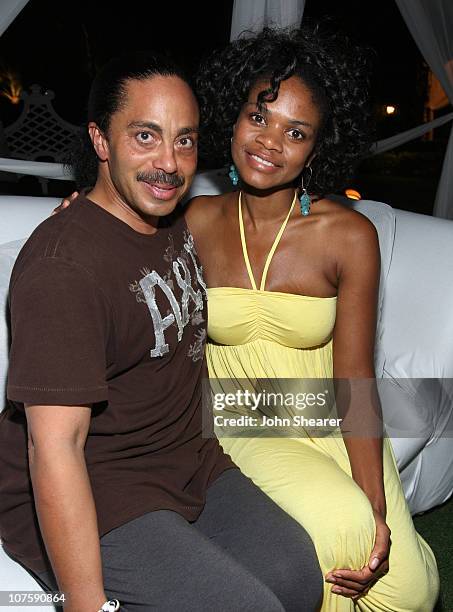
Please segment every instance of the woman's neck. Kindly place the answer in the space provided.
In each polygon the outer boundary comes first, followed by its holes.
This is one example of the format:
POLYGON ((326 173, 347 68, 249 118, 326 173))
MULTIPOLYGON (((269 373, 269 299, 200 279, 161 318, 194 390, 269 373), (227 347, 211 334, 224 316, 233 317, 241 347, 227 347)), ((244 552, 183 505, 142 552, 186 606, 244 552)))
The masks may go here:
POLYGON ((293 201, 295 194, 295 187, 289 187, 271 192, 261 192, 248 189, 245 185, 245 188, 241 189, 242 195, 241 199, 242 203, 242 209, 246 214, 253 225, 265 223, 265 224, 280 221, 286 217, 293 201))

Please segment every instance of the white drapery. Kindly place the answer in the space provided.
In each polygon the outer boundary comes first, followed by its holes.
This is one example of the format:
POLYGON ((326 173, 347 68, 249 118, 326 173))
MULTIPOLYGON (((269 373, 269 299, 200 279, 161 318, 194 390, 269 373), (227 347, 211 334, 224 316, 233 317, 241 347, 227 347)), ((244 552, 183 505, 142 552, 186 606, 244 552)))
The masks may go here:
MULTIPOLYGON (((396 0, 399 9, 414 39, 425 59, 441 84, 447 95, 451 104, 453 104, 453 4, 452 0, 396 0)), ((433 212, 434 216, 453 219, 453 128, 452 128, 445 156, 433 212)))
POLYGON ((0 36, 3 34, 10 24, 16 17, 23 8, 28 2, 28 0, 1 0, 0 11, 0 36))
POLYGON ((73 174, 67 170, 64 165, 59 163, 31 161, 7 158, 0 158, 0 171, 11 172, 19 174, 35 176, 48 179, 67 180, 73 180, 73 174))
POLYGON ((291 26, 299 26, 303 16, 305 0, 234 0, 230 41, 234 41, 244 31, 260 32, 266 26, 284 27, 291 26))
POLYGON ((372 153, 375 154, 379 154, 397 147, 405 143, 415 139, 432 130, 453 120, 453 112, 440 117, 428 123, 425 123, 401 133, 397 134, 393 136, 379 141, 374 145, 372 153))

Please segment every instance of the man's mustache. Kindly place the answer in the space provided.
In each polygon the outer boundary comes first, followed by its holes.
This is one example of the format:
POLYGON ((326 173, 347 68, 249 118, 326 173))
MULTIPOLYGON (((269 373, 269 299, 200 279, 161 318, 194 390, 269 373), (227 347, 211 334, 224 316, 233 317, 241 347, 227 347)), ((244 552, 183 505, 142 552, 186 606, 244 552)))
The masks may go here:
POLYGON ((137 181, 139 181, 151 183, 166 184, 170 185, 174 187, 181 187, 185 182, 184 178, 176 174, 168 174, 163 171, 156 171, 154 172, 139 172, 137 175, 137 181))

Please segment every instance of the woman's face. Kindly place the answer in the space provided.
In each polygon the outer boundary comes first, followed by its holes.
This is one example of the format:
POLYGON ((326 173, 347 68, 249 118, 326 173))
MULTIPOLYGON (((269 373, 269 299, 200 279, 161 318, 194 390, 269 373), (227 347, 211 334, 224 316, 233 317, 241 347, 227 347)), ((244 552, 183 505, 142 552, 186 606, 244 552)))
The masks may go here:
POLYGON ((269 87, 269 83, 260 81, 251 88, 248 99, 241 111, 234 127, 232 146, 232 158, 243 181, 256 189, 269 189, 290 184, 299 176, 306 163, 310 161, 321 121, 321 117, 313 101, 311 92, 298 77, 293 76, 281 83, 277 99, 266 104, 266 109, 260 112, 257 106, 257 97, 259 92, 269 87))

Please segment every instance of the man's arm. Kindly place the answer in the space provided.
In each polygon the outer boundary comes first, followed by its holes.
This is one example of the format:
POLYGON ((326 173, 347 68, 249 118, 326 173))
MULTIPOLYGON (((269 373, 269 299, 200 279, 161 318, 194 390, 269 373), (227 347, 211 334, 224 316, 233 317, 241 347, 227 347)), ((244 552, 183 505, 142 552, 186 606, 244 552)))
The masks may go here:
POLYGON ((95 506, 85 461, 84 451, 92 410, 87 406, 55 406, 25 405, 28 428, 28 455, 36 509, 43 538, 60 590, 66 594, 65 612, 96 612, 107 599, 104 592, 99 538, 95 506))

